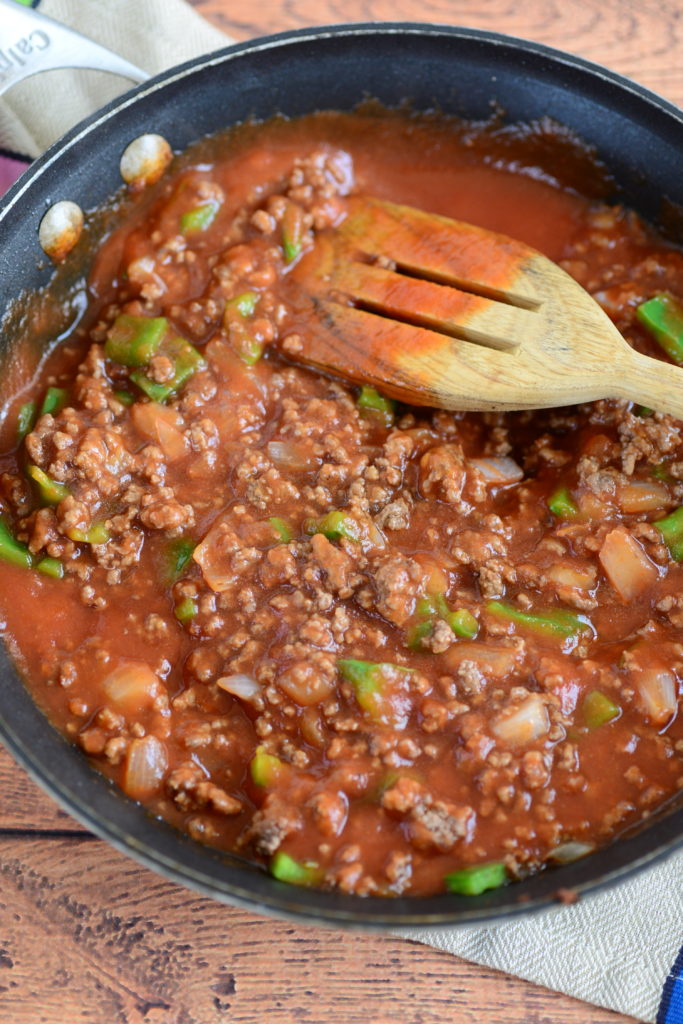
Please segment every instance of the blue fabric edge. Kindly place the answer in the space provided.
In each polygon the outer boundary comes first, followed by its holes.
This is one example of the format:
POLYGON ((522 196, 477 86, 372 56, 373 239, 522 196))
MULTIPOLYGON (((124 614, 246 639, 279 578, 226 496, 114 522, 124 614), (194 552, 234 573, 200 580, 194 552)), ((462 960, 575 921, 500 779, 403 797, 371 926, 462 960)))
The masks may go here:
POLYGON ((682 947, 664 984, 661 1000, 655 1024, 683 1024, 683 947, 682 947))

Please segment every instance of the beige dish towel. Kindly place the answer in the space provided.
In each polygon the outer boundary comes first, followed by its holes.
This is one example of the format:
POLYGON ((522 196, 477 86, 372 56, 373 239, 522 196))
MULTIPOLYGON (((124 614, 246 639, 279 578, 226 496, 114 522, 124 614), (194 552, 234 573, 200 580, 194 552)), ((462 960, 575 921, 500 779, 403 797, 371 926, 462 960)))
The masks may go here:
MULTIPOLYGON (((683 895, 683 853, 678 853, 663 863, 612 890, 548 912, 494 927, 473 929, 412 930, 409 937, 599 1005, 657 1024, 683 1024, 683 895)), ((148 71, 155 72, 231 42, 180 0, 42 0, 39 11, 73 26, 148 71)), ((90 72, 55 72, 21 84, 0 105, 0 150, 36 156, 67 129, 122 90, 120 80, 90 72), (60 105, 54 109, 55 87, 59 89, 60 105)))

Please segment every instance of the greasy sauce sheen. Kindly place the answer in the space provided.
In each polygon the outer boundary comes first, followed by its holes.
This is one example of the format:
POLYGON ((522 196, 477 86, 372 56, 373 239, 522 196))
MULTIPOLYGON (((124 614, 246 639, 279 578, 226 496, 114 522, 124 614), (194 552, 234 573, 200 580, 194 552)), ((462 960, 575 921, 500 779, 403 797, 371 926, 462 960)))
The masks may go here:
POLYGON ((677 421, 620 401, 509 415, 460 414, 399 406, 296 365, 297 340, 310 328, 302 311, 288 305, 287 274, 318 235, 343 220, 347 194, 370 194, 465 220, 518 237, 558 261, 595 295, 632 343, 653 355, 658 350, 635 321, 635 306, 661 291, 683 296, 683 259, 631 213, 590 202, 527 166, 523 144, 477 145, 477 132, 432 118, 327 114, 243 128, 184 157, 101 246, 90 277, 90 312, 76 332, 48 358, 38 381, 9 400, 1 462, 2 576, 0 611, 7 640, 32 693, 53 722, 129 794, 200 841, 254 857, 284 881, 379 895, 476 892, 590 851, 654 812, 682 785, 683 726, 677 715, 683 666, 682 552, 655 526, 683 503, 683 455, 677 421), (26 436, 16 444, 16 423, 23 417, 26 436), (40 415, 48 387, 55 407, 40 415))

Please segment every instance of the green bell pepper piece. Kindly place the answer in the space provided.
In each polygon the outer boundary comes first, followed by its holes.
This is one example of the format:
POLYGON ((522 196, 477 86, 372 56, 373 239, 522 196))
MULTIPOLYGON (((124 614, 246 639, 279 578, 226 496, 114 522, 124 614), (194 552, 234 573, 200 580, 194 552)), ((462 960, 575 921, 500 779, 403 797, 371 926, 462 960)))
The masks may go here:
POLYGON ((162 575, 163 582, 168 586, 176 582, 182 575, 191 558, 196 546, 194 541, 189 538, 180 537, 169 544, 164 554, 164 567, 162 575))
POLYGON ((397 672, 406 675, 412 674, 413 670, 389 663, 377 663, 355 659, 338 659, 337 668, 344 679, 352 685, 357 702, 360 707, 376 720, 380 720, 385 715, 388 683, 387 672, 393 674, 397 672))
POLYGON ((165 339, 159 350, 160 354, 167 356, 174 364, 175 370, 173 378, 164 384, 160 384, 152 380, 140 369, 131 372, 130 379, 154 401, 162 403, 176 393, 197 370, 206 366, 206 362, 201 355, 189 342, 178 336, 170 336, 165 339))
POLYGON ((455 635, 462 638, 471 639, 477 636, 479 629, 479 624, 476 618, 466 609, 451 610, 448 605, 443 594, 437 594, 432 596, 419 599, 416 609, 417 622, 412 625, 407 636, 407 646, 412 650, 420 650, 423 646, 423 641, 431 635, 437 619, 442 619, 448 624, 455 635))
POLYGON ((282 244, 286 263, 292 263, 300 253, 302 248, 304 231, 303 216, 303 210, 296 203, 288 202, 282 218, 282 244))
POLYGON ((406 640, 406 644, 409 649, 413 651, 420 651, 424 646, 423 642, 432 634, 434 627, 434 622, 432 618, 425 618, 411 626, 408 631, 406 640))
POLYGON ((55 415, 64 408, 68 400, 68 392, 65 388, 49 387, 46 392, 38 416, 49 414, 55 415))
POLYGON ((358 396, 357 403, 358 408, 362 410, 370 413, 382 421, 385 426, 390 427, 394 422, 396 405, 395 401, 382 395, 374 388, 367 385, 363 385, 358 396))
POLYGON ((290 769, 282 760, 275 755, 268 753, 262 746, 258 746, 251 760, 249 768, 252 781, 260 787, 269 787, 280 781, 289 773, 290 769))
POLYGON ((652 468, 650 475, 655 479, 665 482, 670 482, 672 478, 667 468, 666 463, 659 463, 652 468))
POLYGON ((159 349, 162 341, 168 330, 168 321, 165 317, 152 318, 121 313, 114 322, 108 333, 105 345, 105 354, 107 358, 121 365, 132 367, 146 366, 159 349))
POLYGON ((250 319, 253 315, 260 297, 259 292, 247 291, 231 299, 226 303, 224 319, 229 334, 230 342, 240 359, 248 365, 254 365, 262 356, 264 347, 263 342, 254 338, 249 328, 244 321, 250 319))
POLYGON ((319 885, 323 880, 324 872, 317 863, 311 861, 299 862, 286 853, 280 850, 275 854, 270 863, 270 873, 279 880, 294 885, 312 887, 319 885))
POLYGON ((9 528, 4 518, 0 515, 0 560, 25 568, 31 568, 33 560, 31 553, 25 545, 16 540, 9 528))
POLYGON ((37 571, 45 575, 53 578, 60 579, 64 577, 64 565, 60 560, 46 556, 39 561, 36 566, 37 571))
POLYGON ((653 523, 662 534, 664 540, 674 561, 678 562, 683 561, 683 505, 664 518, 653 523))
POLYGON ((231 321, 228 326, 230 343, 238 356, 245 364, 251 366, 258 362, 262 355, 264 350, 264 346, 263 342, 255 338, 244 323, 236 321, 231 321))
POLYGON ((557 489, 551 494, 548 500, 548 508, 557 518, 564 519, 574 518, 578 515, 579 509, 571 496, 568 488, 565 486, 557 489))
POLYGON ((564 639, 577 637, 581 632, 592 631, 593 627, 587 617, 564 609, 552 609, 533 613, 524 611, 510 604, 499 601, 489 601, 486 606, 486 610, 498 618, 513 622, 525 627, 538 634, 552 636, 564 639))
POLYGON ((683 366, 683 304, 671 295, 662 292, 636 307, 636 317, 658 344, 675 363, 683 366))
POLYGON ((28 433, 32 430, 36 417, 36 404, 33 400, 22 405, 19 410, 17 421, 17 441, 21 442, 28 433))
POLYGON ((288 523, 283 519, 274 515, 273 517, 269 517, 268 521, 279 539, 280 542, 285 543, 289 543, 292 539, 292 531, 288 523))
POLYGON ((41 469, 33 464, 29 464, 26 471, 28 476, 35 482, 38 488, 41 499, 45 505, 57 505, 63 500, 71 494, 70 489, 63 484, 53 480, 41 469))
POLYGON ((446 887, 449 892, 465 895, 478 895, 487 890, 498 888, 505 884, 508 880, 507 871, 504 864, 499 862, 493 862, 488 864, 477 865, 447 874, 444 879, 446 887))
POLYGON ((71 541, 98 545, 106 543, 110 538, 110 533, 106 526, 105 521, 100 521, 92 524, 86 531, 77 528, 73 528, 67 531, 67 535, 71 541))
POLYGON ((190 621, 197 615, 198 609, 196 601, 190 597, 186 597, 175 607, 174 612, 176 618, 182 623, 190 621))
POLYGON ((361 533, 357 523, 350 514, 341 510, 332 510, 320 519, 307 519, 304 523, 304 531, 309 535, 320 533, 324 535, 330 540, 337 540, 345 538, 355 543, 360 543, 361 533))
POLYGON ((187 211, 180 217, 180 230, 183 235, 190 235, 200 233, 206 231, 215 219, 221 204, 215 199, 211 199, 187 211))
POLYGON ((114 390, 114 396, 119 402, 125 406, 130 406, 134 404, 135 400, 135 396, 129 392, 124 390, 114 390))
POLYGON ((607 695, 599 690, 592 690, 584 699, 581 705, 581 709, 584 721, 591 731, 619 717, 622 709, 607 695))
POLYGON ((232 298, 226 302, 225 315, 231 320, 234 314, 239 314, 242 318, 247 319, 253 315, 260 297, 259 293, 254 291, 248 291, 232 298))
POLYGON ((437 616, 447 622, 454 634, 462 638, 471 639, 478 635, 479 624, 476 618, 466 609, 451 610, 448 605, 443 594, 437 594, 431 600, 437 616))

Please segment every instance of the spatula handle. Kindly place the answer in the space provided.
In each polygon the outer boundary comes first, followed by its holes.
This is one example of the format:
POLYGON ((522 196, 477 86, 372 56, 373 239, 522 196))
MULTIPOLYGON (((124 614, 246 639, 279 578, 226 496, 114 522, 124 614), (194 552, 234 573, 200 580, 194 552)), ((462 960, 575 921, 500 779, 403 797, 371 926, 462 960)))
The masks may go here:
POLYGON ((0 96, 21 80, 45 71, 62 68, 83 68, 105 71, 136 82, 145 82, 149 75, 126 60, 80 33, 12 0, 0 0, 0 96))
POLYGON ((683 368, 641 354, 630 348, 624 355, 623 363, 615 368, 618 375, 615 396, 631 400, 660 412, 665 412, 683 420, 683 368))

